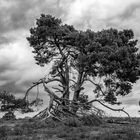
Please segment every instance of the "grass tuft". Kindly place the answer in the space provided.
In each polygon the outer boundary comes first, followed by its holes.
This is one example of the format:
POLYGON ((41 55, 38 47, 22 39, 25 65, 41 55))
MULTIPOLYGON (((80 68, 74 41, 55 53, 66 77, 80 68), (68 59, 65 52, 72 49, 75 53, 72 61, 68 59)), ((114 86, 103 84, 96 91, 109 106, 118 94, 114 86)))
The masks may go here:
POLYGON ((100 118, 94 114, 88 114, 90 115, 86 115, 82 116, 81 121, 82 121, 84 125, 91 126, 98 126, 102 124, 103 122, 102 118, 100 118))
POLYGON ((64 121, 67 126, 72 127, 78 127, 82 126, 82 123, 78 118, 74 117, 69 117, 64 120, 64 121))

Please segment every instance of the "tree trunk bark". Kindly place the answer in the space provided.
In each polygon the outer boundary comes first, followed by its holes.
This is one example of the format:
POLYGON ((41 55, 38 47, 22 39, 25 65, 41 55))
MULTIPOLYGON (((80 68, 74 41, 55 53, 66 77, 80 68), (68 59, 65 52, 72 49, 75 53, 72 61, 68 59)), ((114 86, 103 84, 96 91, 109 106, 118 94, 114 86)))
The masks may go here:
POLYGON ((78 76, 77 84, 76 85, 74 94, 73 99, 74 102, 76 102, 72 104, 73 107, 72 112, 76 113, 78 109, 79 108, 75 106, 77 106, 77 103, 76 103, 78 100, 80 94, 82 83, 83 72, 80 72, 78 76))

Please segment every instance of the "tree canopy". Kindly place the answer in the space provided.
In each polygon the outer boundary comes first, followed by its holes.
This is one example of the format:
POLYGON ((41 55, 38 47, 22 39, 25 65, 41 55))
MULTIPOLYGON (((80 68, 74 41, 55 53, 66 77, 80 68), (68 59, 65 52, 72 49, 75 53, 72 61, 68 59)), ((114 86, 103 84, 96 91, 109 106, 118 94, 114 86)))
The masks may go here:
MULTIPOLYGON (((50 99, 50 103, 49 110, 53 110, 54 101, 56 106, 63 105, 68 105, 67 110, 72 112, 76 112, 79 108, 73 109, 72 105, 75 105, 79 103, 88 102, 88 96, 85 95, 85 91, 87 83, 91 83, 94 88, 92 92, 95 96, 95 101, 99 101, 101 103, 119 104, 120 102, 117 101, 117 96, 124 96, 130 93, 132 89, 133 84, 139 79, 140 73, 140 55, 138 51, 137 44, 138 40, 134 39, 134 34, 131 29, 119 30, 111 28, 112 29, 106 29, 96 32, 90 29, 84 31, 75 29, 74 26, 62 23, 61 19, 56 18, 50 15, 42 14, 40 18, 36 20, 36 26, 30 29, 30 35, 27 39, 30 45, 33 49, 34 57, 37 65, 43 66, 52 64, 52 68, 49 74, 49 78, 44 78, 40 80, 36 83, 29 89, 31 89, 37 85, 43 84, 45 91, 49 93, 50 99), (50 87, 46 85, 54 81, 54 86, 50 87), (61 93, 61 97, 57 95, 61 93), (71 104, 70 101, 71 96, 72 97, 71 104)), ((26 93, 25 98, 28 96, 29 90, 26 93)))

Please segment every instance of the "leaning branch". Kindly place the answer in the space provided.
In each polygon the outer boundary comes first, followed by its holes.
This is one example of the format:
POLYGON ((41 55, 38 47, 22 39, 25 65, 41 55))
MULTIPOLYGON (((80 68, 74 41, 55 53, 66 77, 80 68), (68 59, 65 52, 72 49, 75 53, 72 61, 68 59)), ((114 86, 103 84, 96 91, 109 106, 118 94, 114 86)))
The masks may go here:
POLYGON ((42 83, 45 82, 45 84, 49 84, 48 83, 56 81, 61 83, 61 81, 62 80, 58 79, 54 78, 56 79, 48 79, 48 81, 43 81, 41 78, 38 82, 34 83, 33 84, 26 92, 24 98, 24 100, 26 100, 30 90, 32 90, 32 89, 40 84, 44 84, 42 83))
POLYGON ((97 102, 104 106, 105 107, 113 111, 116 111, 125 113, 129 118, 131 121, 131 118, 129 114, 123 109, 125 108, 119 109, 115 109, 110 107, 106 105, 100 101, 95 99, 96 100, 92 100, 86 103, 89 104, 95 102, 97 102))

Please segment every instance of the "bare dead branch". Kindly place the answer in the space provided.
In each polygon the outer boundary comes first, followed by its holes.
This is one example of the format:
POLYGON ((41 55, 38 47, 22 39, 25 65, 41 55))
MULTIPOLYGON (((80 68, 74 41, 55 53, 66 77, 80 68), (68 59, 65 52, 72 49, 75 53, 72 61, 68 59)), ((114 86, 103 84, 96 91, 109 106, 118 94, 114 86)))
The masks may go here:
POLYGON ((106 105, 100 101, 95 99, 96 100, 92 100, 88 102, 87 103, 87 104, 95 102, 97 102, 104 106, 105 107, 113 111, 117 111, 120 112, 120 111, 125 113, 129 118, 131 121, 131 118, 129 114, 123 109, 125 108, 119 109, 115 109, 110 107, 106 105))
POLYGON ((64 92, 60 89, 56 87, 52 87, 55 91, 56 89, 56 93, 57 92, 63 93, 64 92))
MULTIPOLYGON (((43 84, 43 82, 41 78, 38 82, 34 83, 33 84, 26 92, 24 98, 25 101, 27 97, 30 90, 32 90, 32 89, 40 84, 43 84)), ((56 81, 61 83, 61 80, 59 79, 54 78, 56 79, 48 79, 48 81, 44 81, 46 85, 47 83, 48 85, 48 83, 56 81)))

